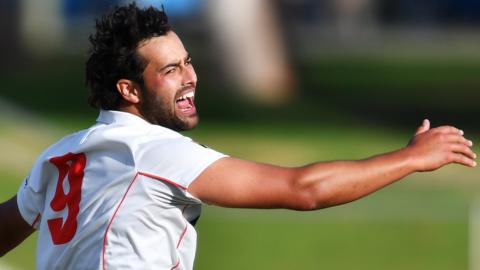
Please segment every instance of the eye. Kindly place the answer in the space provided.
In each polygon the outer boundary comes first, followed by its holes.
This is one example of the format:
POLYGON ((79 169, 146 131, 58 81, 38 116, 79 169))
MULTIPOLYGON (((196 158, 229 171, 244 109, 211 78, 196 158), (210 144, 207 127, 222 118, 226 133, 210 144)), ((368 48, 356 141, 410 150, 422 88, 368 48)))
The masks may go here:
POLYGON ((192 64, 192 60, 193 59, 189 58, 185 61, 185 65, 189 65, 192 64))
POLYGON ((172 69, 168 69, 165 73, 166 74, 170 74, 174 72, 175 72, 176 68, 170 68, 172 69))

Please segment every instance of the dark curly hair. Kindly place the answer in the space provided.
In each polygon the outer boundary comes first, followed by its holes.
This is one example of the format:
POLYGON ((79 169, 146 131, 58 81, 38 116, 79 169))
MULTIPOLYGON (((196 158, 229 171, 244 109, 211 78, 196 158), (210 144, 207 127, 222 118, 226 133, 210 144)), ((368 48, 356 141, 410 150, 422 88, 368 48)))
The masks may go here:
POLYGON ((137 53, 137 48, 140 42, 156 36, 160 36, 164 35, 171 30, 166 13, 162 10, 151 7, 144 9, 139 9, 135 2, 126 6, 116 7, 109 13, 96 20, 95 32, 89 38, 91 45, 88 59, 86 63, 86 85, 90 88, 91 92, 88 101, 90 105, 96 108, 109 109, 116 109, 121 102, 122 98, 116 89, 116 84, 119 79, 128 79, 134 81, 143 87, 143 71, 148 63, 142 56, 137 53))

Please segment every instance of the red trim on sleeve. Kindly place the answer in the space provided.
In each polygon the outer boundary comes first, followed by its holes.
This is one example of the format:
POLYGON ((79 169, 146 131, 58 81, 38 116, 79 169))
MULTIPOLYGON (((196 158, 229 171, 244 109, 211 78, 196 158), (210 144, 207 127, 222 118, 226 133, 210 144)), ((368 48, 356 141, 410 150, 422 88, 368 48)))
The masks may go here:
MULTIPOLYGON (((171 180, 155 175, 148 173, 143 172, 139 172, 138 174, 144 176, 157 180, 170 184, 184 190, 187 190, 187 187, 185 187, 171 180)), ((178 249, 183 239, 186 234, 188 227, 188 222, 186 222, 185 226, 177 242, 177 244, 176 248, 178 249)), ((173 270, 178 268, 180 264, 180 258, 177 262, 170 270, 173 270)), ((189 206, 190 205, 186 205, 182 210, 182 214, 189 206)))
POLYGON ((37 215, 35 219, 31 225, 31 227, 35 228, 35 226, 39 220, 41 216, 40 213, 38 214, 37 215))
POLYGON ((169 270, 173 270, 178 268, 180 264, 180 260, 176 261, 178 262, 169 270))
POLYGON ((187 231, 188 227, 188 223, 187 221, 181 235, 180 236, 179 240, 178 240, 176 248, 178 249, 179 245, 180 247, 181 242, 187 231))
POLYGON ((113 221, 114 220, 119 209, 125 199, 131 188, 133 184, 136 180, 139 174, 140 173, 136 173, 126 191, 122 199, 115 210, 113 215, 108 225, 104 235, 102 261, 103 259, 102 266, 104 270, 105 270, 106 266, 105 254, 106 252, 107 235, 113 221))
MULTIPOLYGON (((127 189, 120 202, 116 208, 108 225, 104 235, 103 247, 102 258, 103 262, 102 263, 103 270, 107 269, 106 268, 106 258, 105 260, 106 253, 107 235, 114 220, 119 209, 123 203, 126 197, 134 183, 137 179, 139 175, 145 176, 150 178, 164 182, 175 186, 184 190, 187 190, 187 188, 171 180, 155 175, 143 172, 137 172, 133 178, 127 189)), ((177 250, 187 231, 188 227, 188 222, 186 222, 185 226, 181 234, 176 246, 177 250)), ((170 269, 173 270, 178 268, 180 264, 180 258, 175 265, 170 269)), ((182 210, 182 214, 184 210, 190 206, 187 204, 182 210)))
POLYGON ((185 187, 171 180, 155 175, 148 173, 143 172, 139 172, 140 175, 152 178, 158 180, 162 181, 180 188, 184 190, 187 190, 187 187, 185 187))

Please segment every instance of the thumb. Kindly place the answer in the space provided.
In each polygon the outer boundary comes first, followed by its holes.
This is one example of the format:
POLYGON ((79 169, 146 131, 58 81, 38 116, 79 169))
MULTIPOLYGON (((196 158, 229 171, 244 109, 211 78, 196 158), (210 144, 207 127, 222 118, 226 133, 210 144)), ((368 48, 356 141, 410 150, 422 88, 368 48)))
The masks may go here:
POLYGON ((430 129, 430 121, 428 119, 424 119, 421 126, 418 128, 415 134, 416 135, 418 135, 427 131, 430 129))

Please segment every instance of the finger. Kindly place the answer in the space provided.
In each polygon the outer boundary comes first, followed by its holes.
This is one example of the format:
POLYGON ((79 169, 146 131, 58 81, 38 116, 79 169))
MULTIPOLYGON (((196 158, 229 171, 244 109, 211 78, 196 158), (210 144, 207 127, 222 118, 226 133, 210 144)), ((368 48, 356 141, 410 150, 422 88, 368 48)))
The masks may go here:
POLYGON ((464 134, 465 133, 461 130, 455 127, 451 126, 443 126, 435 128, 435 131, 442 133, 451 134, 458 134, 463 136, 464 134))
POLYGON ((476 158, 476 154, 473 152, 471 148, 463 144, 455 144, 451 146, 451 151, 457 153, 457 154, 461 154, 473 160, 474 159, 476 158))
POLYGON ((477 165, 476 161, 464 155, 456 153, 457 154, 452 154, 451 158, 451 162, 454 163, 470 167, 474 167, 477 165))
POLYGON ((473 142, 470 140, 469 140, 462 136, 455 134, 449 134, 451 135, 447 135, 444 137, 447 142, 453 143, 457 143, 465 145, 469 147, 471 147, 473 146, 473 142))
POLYGON ((428 119, 424 119, 421 126, 418 128, 415 134, 416 135, 423 133, 429 130, 430 128, 430 121, 428 119))

